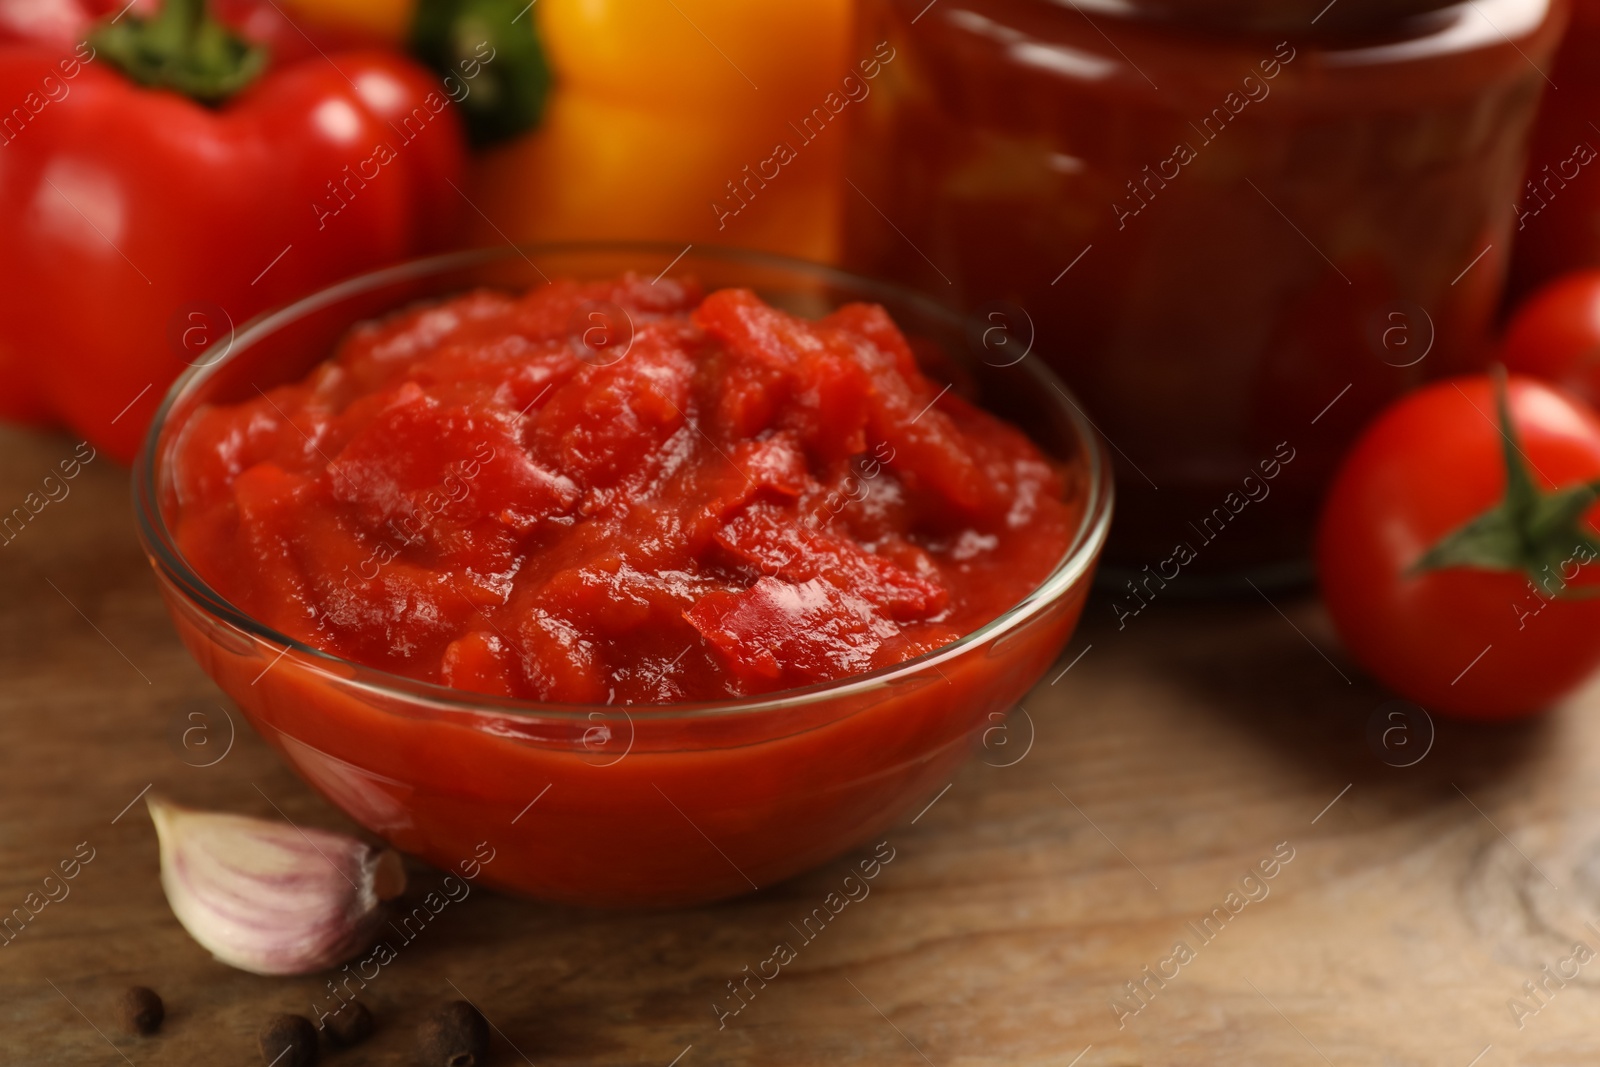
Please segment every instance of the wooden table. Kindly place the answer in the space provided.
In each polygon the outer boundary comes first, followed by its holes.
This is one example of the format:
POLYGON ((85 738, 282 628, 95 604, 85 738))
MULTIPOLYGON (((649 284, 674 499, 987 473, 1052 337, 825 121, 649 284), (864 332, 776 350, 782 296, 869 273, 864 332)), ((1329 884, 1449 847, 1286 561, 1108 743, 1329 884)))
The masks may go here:
MULTIPOLYGON (((720 1030, 714 1004, 840 882, 844 861, 733 903, 676 913, 587 913, 478 892, 440 916, 363 995, 380 1019, 375 1038, 331 1063, 408 1064, 413 1017, 437 1001, 467 996, 494 1024, 495 1064, 1026 1064, 1069 1066, 1217 1064, 1560 1065, 1591 1064, 1600 1053, 1600 959, 1534 1001, 1522 987, 1584 943, 1599 952, 1600 867, 1600 688, 1536 723, 1496 729, 1440 723, 1429 748, 1426 724, 1387 719, 1387 697, 1346 663, 1314 602, 1285 599, 1280 605, 1159 602, 1119 631, 1106 604, 1095 602, 1059 669, 932 805, 888 835, 896 856, 872 885, 720 1030), (1268 880, 1244 876, 1275 854, 1293 856, 1268 880), (1145 1003, 1130 998, 1126 982, 1146 983, 1145 1003)), ((216 963, 178 927, 158 887, 155 834, 137 798, 148 785, 195 805, 272 815, 270 798, 295 820, 339 828, 346 820, 288 772, 244 724, 226 758, 207 768, 176 740, 192 710, 216 709, 220 695, 175 640, 134 537, 125 472, 101 457, 0 550, 0 910, 16 907, 85 842, 95 858, 0 951, 0 1063, 237 1065, 259 1062, 252 1035, 270 1011, 307 1012, 320 980, 255 978, 216 963), (169 1007, 164 1032, 142 1040, 117 1033, 108 1001, 134 981, 157 987, 169 1007)), ((0 431, 0 513, 21 502, 74 446, 67 438, 0 431)))

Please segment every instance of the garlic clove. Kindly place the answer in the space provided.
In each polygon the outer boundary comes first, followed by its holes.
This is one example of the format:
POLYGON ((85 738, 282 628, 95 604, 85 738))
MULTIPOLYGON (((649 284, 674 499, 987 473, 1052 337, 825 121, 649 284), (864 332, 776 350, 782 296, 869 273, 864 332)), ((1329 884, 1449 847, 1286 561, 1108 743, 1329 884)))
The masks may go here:
POLYGON ((190 935, 225 964, 262 975, 306 974, 334 966, 367 948, 382 918, 381 903, 403 893, 406 879, 399 854, 338 833, 250 817, 189 809, 152 795, 146 800, 159 838, 162 885, 173 912, 190 935))

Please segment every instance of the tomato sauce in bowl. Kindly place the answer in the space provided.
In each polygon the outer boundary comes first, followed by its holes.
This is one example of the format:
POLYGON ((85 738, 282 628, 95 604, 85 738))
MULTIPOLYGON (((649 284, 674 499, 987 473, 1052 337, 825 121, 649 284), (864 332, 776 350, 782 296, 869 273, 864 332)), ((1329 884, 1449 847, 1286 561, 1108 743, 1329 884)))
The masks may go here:
POLYGON ((1020 432, 928 379, 882 307, 851 303, 813 323, 769 306, 749 290, 727 289, 702 297, 697 283, 626 276, 618 281, 551 283, 520 296, 485 289, 356 327, 334 357, 303 379, 240 402, 197 410, 173 455, 176 542, 207 583, 254 617, 301 642, 372 667, 457 688, 530 700, 611 705, 726 699, 812 684, 900 662, 948 643, 996 617, 1039 584, 1067 548, 1082 501, 1064 498, 1064 477, 1020 432), (619 319, 611 345, 586 346, 586 311, 619 319))
POLYGON ((876 833, 943 780, 1058 655, 1076 621, 1110 516, 1105 457, 1058 383, 1040 366, 989 367, 964 352, 961 323, 914 298, 820 269, 734 254, 697 253, 672 277, 654 276, 672 253, 568 249, 539 257, 569 279, 533 286, 508 253, 475 253, 383 272, 306 301, 248 329, 224 359, 174 387, 138 472, 143 536, 180 634, 204 667, 306 779, 359 821, 402 848, 448 865, 488 841, 500 859, 484 869, 489 882, 545 898, 606 905, 683 904, 750 890, 811 866, 876 833))

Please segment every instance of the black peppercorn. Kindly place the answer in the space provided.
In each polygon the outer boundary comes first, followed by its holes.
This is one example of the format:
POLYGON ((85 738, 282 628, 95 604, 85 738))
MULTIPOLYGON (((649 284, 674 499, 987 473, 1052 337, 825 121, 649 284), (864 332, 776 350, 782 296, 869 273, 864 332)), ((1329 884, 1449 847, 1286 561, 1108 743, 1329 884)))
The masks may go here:
POLYGON ((153 1034, 159 1029, 164 1018, 164 1006, 160 997, 150 988, 143 986, 132 986, 124 991, 118 1002, 118 1016, 120 1025, 127 1033, 145 1035, 153 1034))
POLYGON ((326 1017, 322 1023, 332 1043, 343 1048, 355 1045, 366 1039, 373 1032, 373 1018, 367 1007, 357 999, 345 1004, 336 1012, 326 1017))
POLYGON ((488 1041, 488 1025, 483 1016, 470 1004, 464 1001, 455 1001, 445 1005, 427 1017, 419 1030, 418 1043, 421 1064, 425 1067, 482 1067, 486 1061, 488 1041))
POLYGON ((264 1024, 258 1034, 258 1046, 264 1061, 272 1067, 311 1067, 318 1062, 319 1052, 316 1031, 309 1019, 299 1015, 284 1014, 273 1016, 264 1024))

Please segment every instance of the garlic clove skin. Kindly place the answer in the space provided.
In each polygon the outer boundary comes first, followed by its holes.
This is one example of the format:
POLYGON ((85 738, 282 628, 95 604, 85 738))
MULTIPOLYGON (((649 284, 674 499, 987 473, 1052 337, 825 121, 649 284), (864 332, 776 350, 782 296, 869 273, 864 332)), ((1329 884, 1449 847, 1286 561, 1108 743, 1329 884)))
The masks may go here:
POLYGON ((402 894, 406 880, 399 854, 338 833, 250 817, 190 809, 151 795, 146 801, 159 838, 162 885, 172 911, 189 934, 223 963, 260 975, 299 975, 334 967, 367 947, 382 919, 381 904, 402 894))

